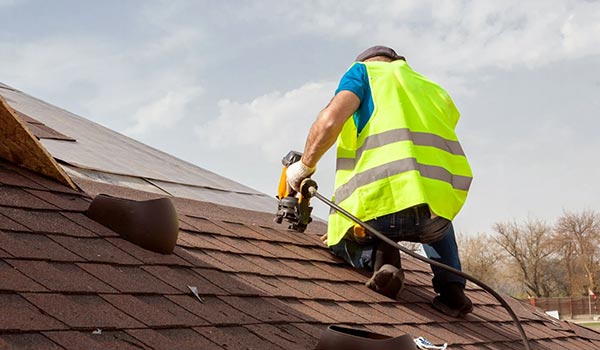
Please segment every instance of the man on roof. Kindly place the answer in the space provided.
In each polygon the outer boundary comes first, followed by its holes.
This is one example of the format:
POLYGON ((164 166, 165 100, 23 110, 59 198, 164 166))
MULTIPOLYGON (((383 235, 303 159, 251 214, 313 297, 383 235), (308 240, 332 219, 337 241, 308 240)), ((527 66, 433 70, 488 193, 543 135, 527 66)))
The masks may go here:
MULTIPOLYGON (((334 202, 395 241, 421 242, 428 257, 460 270, 461 266, 452 221, 464 204, 472 178, 471 170, 454 130, 460 115, 449 95, 440 86, 413 70, 402 56, 387 46, 374 46, 361 53, 342 78, 332 100, 320 113, 310 129, 302 158, 287 169, 288 185, 297 190, 300 183, 315 172, 317 163, 326 151, 337 141, 337 159, 335 181, 334 202)), ((379 240, 364 235, 350 220, 336 212, 330 214, 326 241, 332 252, 355 267, 374 271, 366 286, 393 299, 402 291, 404 280, 399 251, 379 240)), ((431 302, 435 309, 454 317, 461 317, 473 310, 472 302, 464 293, 465 279, 432 265, 434 290, 438 293, 431 302)))

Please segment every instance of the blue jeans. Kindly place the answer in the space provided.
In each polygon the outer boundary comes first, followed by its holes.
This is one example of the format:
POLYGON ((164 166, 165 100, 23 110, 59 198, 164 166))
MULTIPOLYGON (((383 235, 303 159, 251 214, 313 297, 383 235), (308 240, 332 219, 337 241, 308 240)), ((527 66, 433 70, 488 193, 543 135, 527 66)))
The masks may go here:
MULTIPOLYGON (((421 205, 368 221, 367 224, 394 241, 406 241, 423 243, 423 247, 427 257, 461 271, 461 266, 453 226, 449 220, 439 217, 431 219, 429 210, 427 205, 421 205)), ((337 244, 330 247, 333 253, 343 259, 354 267, 366 269, 372 271, 375 264, 375 253, 379 244, 387 244, 375 238, 369 238, 357 241, 352 234, 347 234, 345 238, 337 244)), ((435 291, 439 293, 445 284, 454 282, 465 285, 465 279, 459 276, 440 268, 431 266, 434 276, 432 282, 435 291)))

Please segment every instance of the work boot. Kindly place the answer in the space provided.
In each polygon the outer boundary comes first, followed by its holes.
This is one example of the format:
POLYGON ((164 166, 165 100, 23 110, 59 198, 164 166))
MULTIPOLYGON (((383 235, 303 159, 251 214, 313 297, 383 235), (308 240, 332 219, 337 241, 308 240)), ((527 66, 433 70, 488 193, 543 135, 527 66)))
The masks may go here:
POLYGON ((404 286, 404 274, 402 270, 390 264, 385 264, 380 269, 373 273, 372 277, 365 283, 366 286, 374 291, 390 298, 396 300, 398 294, 400 293, 404 286))
POLYGON ((470 299, 465 295, 464 290, 465 287, 459 283, 450 283, 444 286, 440 294, 433 299, 432 306, 439 311, 447 315, 454 317, 463 317, 467 314, 473 311, 473 305, 470 299))

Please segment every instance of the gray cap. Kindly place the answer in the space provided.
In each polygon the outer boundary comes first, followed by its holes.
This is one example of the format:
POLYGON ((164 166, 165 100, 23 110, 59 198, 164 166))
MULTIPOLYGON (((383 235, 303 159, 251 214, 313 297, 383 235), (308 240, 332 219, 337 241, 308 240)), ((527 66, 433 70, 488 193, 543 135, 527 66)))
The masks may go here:
POLYGON ((377 56, 383 56, 391 58, 393 60, 406 60, 403 56, 398 55, 392 48, 385 46, 378 45, 369 48, 364 51, 356 57, 356 61, 362 62, 370 58, 377 56))

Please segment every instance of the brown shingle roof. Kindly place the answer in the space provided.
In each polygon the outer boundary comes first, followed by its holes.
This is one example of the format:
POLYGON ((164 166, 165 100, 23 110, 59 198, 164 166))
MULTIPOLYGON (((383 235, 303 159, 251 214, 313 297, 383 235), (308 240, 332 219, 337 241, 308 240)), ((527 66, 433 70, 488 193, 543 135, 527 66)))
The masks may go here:
MULTIPOLYGON (((83 215, 91 197, 56 184, 49 186, 46 179, 2 161, 0 167, 0 206, 0 348, 19 348, 32 347, 56 349, 104 348, 161 349, 183 348, 230 349, 312 349, 325 326, 332 323, 363 327, 382 334, 395 335, 408 332, 415 336, 423 336, 436 343, 449 342, 454 349, 522 349, 521 340, 508 315, 493 298, 474 286, 469 287, 468 293, 475 303, 475 311, 463 319, 454 319, 438 313, 428 305, 433 295, 428 267, 410 258, 405 258, 407 286, 399 301, 394 302, 371 291, 363 285, 366 277, 333 257, 319 242, 318 235, 325 227, 317 223, 309 228, 312 233, 296 234, 272 223, 272 217, 262 213, 173 198, 182 222, 179 243, 173 255, 160 255, 137 247, 83 215), (197 288, 201 301, 190 292, 189 285, 197 288)), ((596 349, 600 347, 599 333, 578 326, 550 319, 527 306, 511 302, 521 319, 534 349, 596 349)), ((102 184, 110 192, 135 199, 147 198, 149 194, 102 184)))

